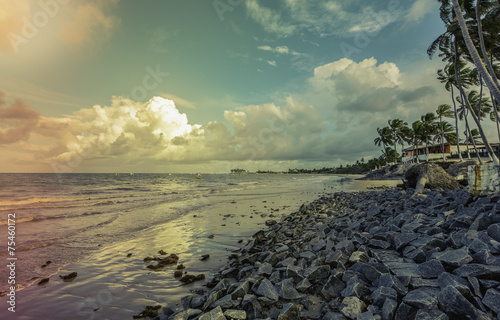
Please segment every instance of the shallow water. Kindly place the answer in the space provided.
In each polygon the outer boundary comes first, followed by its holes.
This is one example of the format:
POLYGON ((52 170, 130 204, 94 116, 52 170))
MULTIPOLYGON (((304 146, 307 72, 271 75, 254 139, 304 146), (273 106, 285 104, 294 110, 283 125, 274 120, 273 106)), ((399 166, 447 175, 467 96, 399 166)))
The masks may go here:
MULTIPOLYGON (((0 319, 107 319, 128 318, 141 312, 146 305, 171 305, 179 302, 180 298, 195 289, 203 289, 214 271, 224 265, 231 251, 243 245, 252 234, 262 228, 271 215, 278 221, 283 215, 297 210, 302 203, 312 201, 325 192, 353 190, 353 181, 333 176, 287 175, 237 175, 211 176, 196 180, 191 176, 165 176, 161 184, 154 175, 123 177, 116 182, 114 176, 71 177, 71 182, 63 186, 50 186, 51 192, 34 193, 32 197, 20 196, 16 200, 14 192, 0 200, 5 215, 13 209, 19 214, 17 229, 17 255, 16 279, 25 289, 16 292, 16 318, 7 309, 7 296, 0 298, 0 319), (159 256, 159 250, 177 254, 189 274, 204 274, 207 280, 184 286, 173 275, 176 266, 168 266, 160 271, 151 271, 143 261, 145 256, 159 256), (77 272, 79 276, 72 282, 63 282, 59 276, 77 272), (49 283, 42 286, 35 285, 43 277, 50 277, 49 283), (211 254, 207 261, 199 261, 202 254, 211 254), (53 262, 46 267, 40 268, 48 260, 53 262), (94 207, 103 206, 97 214, 94 207), (99 205, 108 201, 113 203, 99 205)), ((7 290, 7 271, 0 270, 2 290, 7 290)), ((42 185, 44 177, 24 179, 42 185)), ((0 226, 3 235, 7 226, 0 226)), ((6 260, 7 256, 3 253, 0 258, 6 260)))

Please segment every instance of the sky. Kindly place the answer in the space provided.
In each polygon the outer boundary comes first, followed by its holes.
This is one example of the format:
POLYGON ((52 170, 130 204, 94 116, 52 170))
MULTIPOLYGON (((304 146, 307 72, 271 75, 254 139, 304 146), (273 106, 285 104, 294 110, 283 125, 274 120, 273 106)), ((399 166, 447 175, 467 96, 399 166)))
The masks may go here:
POLYGON ((411 123, 427 112, 435 111, 439 104, 452 103, 449 94, 436 79, 436 70, 444 66, 437 56, 430 60, 426 53, 427 46, 444 30, 435 0, 398 1, 282 0, 218 0, 166 1, 98 0, 79 1, 57 0, 0 0, 0 172, 206 172, 221 173, 236 168, 270 170, 331 167, 380 156, 381 150, 372 142, 377 135, 376 128, 386 126, 389 119, 399 118, 411 123))

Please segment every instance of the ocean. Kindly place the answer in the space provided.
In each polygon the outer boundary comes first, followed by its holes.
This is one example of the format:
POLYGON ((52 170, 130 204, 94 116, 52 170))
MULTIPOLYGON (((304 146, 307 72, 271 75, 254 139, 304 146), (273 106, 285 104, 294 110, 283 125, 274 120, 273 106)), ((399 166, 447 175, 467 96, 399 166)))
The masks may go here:
POLYGON ((147 305, 177 303, 182 296, 202 287, 210 278, 211 272, 223 265, 231 251, 244 245, 251 235, 265 226, 265 222, 270 219, 278 221, 283 215, 297 210, 302 203, 312 201, 324 193, 351 189, 350 180, 331 175, 243 174, 203 174, 199 180, 193 174, 0 174, 0 257, 6 265, 15 260, 15 313, 9 310, 11 269, 0 268, 0 289, 3 293, 0 299, 0 319, 114 319, 138 314, 147 305), (159 250, 177 254, 189 273, 204 273, 207 280, 186 287, 173 277, 173 267, 152 273, 143 260, 146 256, 159 256, 159 250), (72 282, 63 282, 60 277, 76 271, 78 275, 72 282), (16 238, 7 239, 13 224, 16 238), (198 258, 203 254, 210 254, 210 259, 202 261, 198 258), (44 285, 37 285, 45 277, 50 281, 44 285), (15 244, 7 246, 12 239, 15 244))

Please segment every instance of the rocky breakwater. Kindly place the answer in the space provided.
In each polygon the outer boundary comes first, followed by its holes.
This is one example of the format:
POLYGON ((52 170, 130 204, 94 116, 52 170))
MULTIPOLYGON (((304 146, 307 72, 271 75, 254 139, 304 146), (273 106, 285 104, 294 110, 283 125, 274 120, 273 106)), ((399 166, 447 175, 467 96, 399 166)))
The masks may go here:
POLYGON ((158 319, 218 319, 319 319, 330 320, 353 319, 402 319, 500 319, 500 196, 484 198, 473 197, 467 190, 445 191, 425 191, 421 196, 413 197, 413 190, 392 190, 351 193, 337 193, 323 197, 279 221, 268 221, 269 228, 254 235, 245 247, 231 255, 226 266, 221 269, 210 283, 211 291, 187 296, 181 300, 182 308, 165 307, 158 319))

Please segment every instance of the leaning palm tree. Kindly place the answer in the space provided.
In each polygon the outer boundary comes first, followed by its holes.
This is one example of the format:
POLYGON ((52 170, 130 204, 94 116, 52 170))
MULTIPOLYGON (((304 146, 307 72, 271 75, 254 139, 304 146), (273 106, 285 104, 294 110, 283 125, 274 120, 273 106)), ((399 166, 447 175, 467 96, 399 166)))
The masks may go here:
MULTIPOLYGON (((462 14, 462 10, 458 1, 459 0, 450 0, 456 17, 459 24, 462 35, 469 54, 481 77, 491 93, 496 100, 500 102, 500 86, 498 80, 493 72, 490 73, 487 69, 483 61, 479 55, 473 42, 464 18, 462 14)), ((482 127, 478 119, 467 100, 468 99, 464 99, 467 106, 470 110, 472 116, 478 127, 479 132, 490 157, 491 157, 495 165, 500 165, 500 163, 489 143, 482 127)), ((462 88, 461 89, 459 80, 459 87, 463 95, 465 95, 462 88)))
POLYGON ((441 137, 441 149, 443 161, 445 161, 446 160, 444 152, 444 136, 443 117, 450 117, 448 118, 454 117, 454 113, 451 109, 451 106, 447 104, 443 104, 439 105, 436 111, 439 121, 439 125, 441 137))
POLYGON ((457 139, 456 140, 455 128, 449 123, 445 121, 444 121, 440 123, 440 127, 438 128, 439 134, 436 135, 434 139, 435 144, 436 143, 440 143, 442 146, 443 160, 446 160, 444 156, 444 144, 445 140, 449 145, 456 143, 457 139))

